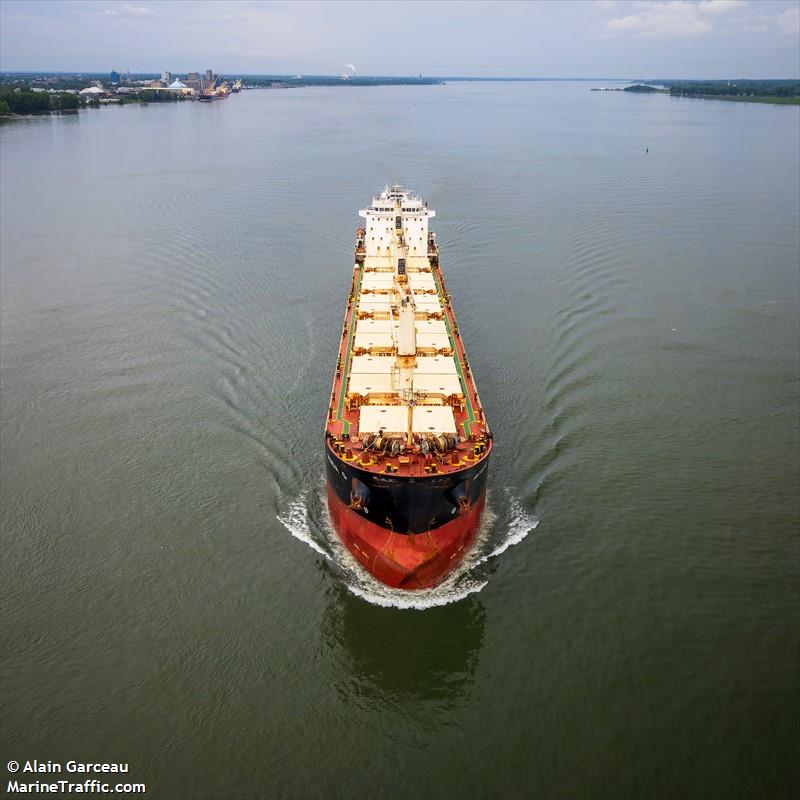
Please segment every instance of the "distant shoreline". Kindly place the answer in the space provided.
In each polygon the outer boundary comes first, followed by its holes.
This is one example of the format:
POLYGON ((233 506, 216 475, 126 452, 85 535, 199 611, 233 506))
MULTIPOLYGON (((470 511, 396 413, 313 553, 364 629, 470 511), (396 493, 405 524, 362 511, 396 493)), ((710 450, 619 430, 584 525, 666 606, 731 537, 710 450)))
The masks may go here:
POLYGON ((725 95, 707 94, 677 94, 671 93, 670 96, 681 98, 692 98, 710 100, 717 100, 735 102, 787 105, 800 105, 800 96, 791 97, 787 98, 774 96, 725 95))
MULTIPOLYGON (((440 86, 448 83, 507 82, 595 82, 609 85, 590 89, 599 92, 658 93, 678 97, 791 106, 800 106, 800 80, 788 79, 689 80, 643 79, 635 81, 612 78, 561 78, 430 76, 305 75, 251 75, 236 78, 237 87, 248 90, 319 87, 440 86)), ((63 113, 77 113, 79 108, 102 105, 190 100, 199 98, 184 96, 184 92, 192 92, 176 80, 176 91, 146 73, 121 75, 112 72, 110 88, 104 88, 105 75, 97 73, 16 72, 0 72, 0 119, 19 119, 63 113), (94 92, 91 98, 77 97, 88 92, 94 92)))
POLYGON ((638 83, 625 87, 592 87, 591 92, 625 92, 635 94, 666 94, 671 97, 758 103, 785 105, 800 105, 800 81, 743 81, 738 84, 730 82, 656 82, 648 83, 638 83))

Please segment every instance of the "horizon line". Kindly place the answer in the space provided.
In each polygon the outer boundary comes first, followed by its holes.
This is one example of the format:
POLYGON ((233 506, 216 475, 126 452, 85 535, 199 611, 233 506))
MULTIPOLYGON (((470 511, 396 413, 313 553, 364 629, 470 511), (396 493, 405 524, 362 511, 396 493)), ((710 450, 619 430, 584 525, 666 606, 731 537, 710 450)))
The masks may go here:
MULTIPOLYGON (((421 73, 411 74, 371 74, 365 73, 352 76, 341 82, 345 83, 353 80, 378 78, 420 80, 499 81, 584 81, 601 80, 622 82, 636 80, 689 80, 693 81, 712 80, 800 80, 800 76, 748 78, 741 75, 730 76, 723 78, 702 77, 682 78, 671 77, 647 78, 617 77, 584 75, 576 76, 525 76, 509 75, 501 76, 437 75, 421 73)), ((109 75, 113 70, 121 75, 157 75, 167 71, 175 75, 181 75, 203 70, 143 70, 127 71, 104 69, 61 70, 57 69, 0 69, 0 74, 17 74, 21 75, 38 74, 79 75, 109 75)), ((287 78, 291 79, 312 78, 341 78, 339 73, 261 73, 231 70, 213 71, 216 76, 247 76, 261 78, 287 78)))

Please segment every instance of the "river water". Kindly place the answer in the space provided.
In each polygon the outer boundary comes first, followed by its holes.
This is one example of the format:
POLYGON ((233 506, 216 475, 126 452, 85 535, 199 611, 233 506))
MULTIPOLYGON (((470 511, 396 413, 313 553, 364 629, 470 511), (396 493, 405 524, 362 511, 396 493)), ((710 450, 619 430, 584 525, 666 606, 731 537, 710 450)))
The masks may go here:
POLYGON ((798 379, 799 375, 800 121, 799 108, 590 91, 587 83, 453 84, 447 86, 250 91, 213 104, 129 106, 2 124, 2 764, 13 758, 128 762, 126 780, 145 782, 151 798, 242 798, 783 797, 798 789, 800 600, 798 379), (351 270, 356 211, 392 180, 416 189, 436 210, 442 264, 496 444, 490 473, 490 512, 477 551, 447 586, 420 596, 385 591, 360 574, 331 539, 321 499, 323 425, 351 270))

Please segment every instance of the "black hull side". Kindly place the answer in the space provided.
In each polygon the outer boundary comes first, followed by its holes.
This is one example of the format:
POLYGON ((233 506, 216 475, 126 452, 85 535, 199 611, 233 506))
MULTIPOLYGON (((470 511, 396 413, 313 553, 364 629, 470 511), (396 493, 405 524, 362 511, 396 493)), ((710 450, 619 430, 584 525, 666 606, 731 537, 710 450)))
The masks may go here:
POLYGON ((370 522, 402 534, 416 534, 432 530, 455 519, 459 512, 476 504, 485 493, 488 470, 488 457, 476 464, 454 473, 413 478, 368 472, 340 459, 326 446, 326 472, 328 484, 343 503, 370 522))

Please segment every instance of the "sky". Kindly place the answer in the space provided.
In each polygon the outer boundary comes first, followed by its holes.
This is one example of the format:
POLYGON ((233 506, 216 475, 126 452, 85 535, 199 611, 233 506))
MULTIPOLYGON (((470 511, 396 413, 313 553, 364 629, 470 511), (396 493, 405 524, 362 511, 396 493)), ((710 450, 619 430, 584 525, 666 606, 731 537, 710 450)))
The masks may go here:
POLYGON ((473 2, 426 0, 301 1, 237 0, 0 0, 0 71, 82 71, 183 72, 211 69, 223 74, 341 74, 351 64, 360 75, 381 75, 654 78, 800 78, 800 0, 550 0, 473 2))

